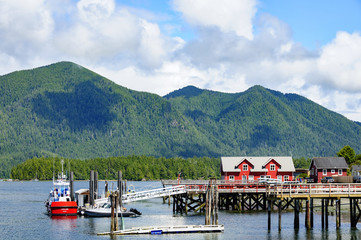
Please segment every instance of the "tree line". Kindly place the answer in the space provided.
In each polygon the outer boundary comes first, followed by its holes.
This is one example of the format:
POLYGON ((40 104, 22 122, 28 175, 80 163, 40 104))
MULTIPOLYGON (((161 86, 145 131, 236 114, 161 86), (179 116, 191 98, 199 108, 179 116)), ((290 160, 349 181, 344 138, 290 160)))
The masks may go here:
MULTIPOLYGON (((162 157, 158 158, 150 156, 124 156, 120 157, 98 158, 85 160, 75 159, 64 159, 64 173, 74 172, 74 176, 76 180, 85 180, 89 179, 90 170, 94 170, 98 172, 98 179, 116 180, 118 171, 122 171, 124 179, 137 181, 142 180, 176 179, 180 173, 182 179, 208 179, 212 177, 220 178, 220 158, 199 157, 189 158, 186 159, 177 157, 173 158, 166 158, 162 157)), ((61 171, 61 158, 56 157, 52 158, 40 157, 42 158, 32 158, 12 168, 11 175, 11 179, 30 180, 32 179, 47 180, 53 179, 53 172, 56 178, 61 171)))

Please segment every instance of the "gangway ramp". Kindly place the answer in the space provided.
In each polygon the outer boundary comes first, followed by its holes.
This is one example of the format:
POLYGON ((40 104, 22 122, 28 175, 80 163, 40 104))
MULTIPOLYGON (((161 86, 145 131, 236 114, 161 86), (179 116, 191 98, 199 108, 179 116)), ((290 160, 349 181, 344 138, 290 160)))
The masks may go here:
POLYGON ((122 202, 125 203, 144 200, 161 197, 175 195, 186 193, 186 190, 184 185, 179 185, 177 186, 167 187, 163 188, 148 190, 139 192, 124 194, 122 196, 122 202))

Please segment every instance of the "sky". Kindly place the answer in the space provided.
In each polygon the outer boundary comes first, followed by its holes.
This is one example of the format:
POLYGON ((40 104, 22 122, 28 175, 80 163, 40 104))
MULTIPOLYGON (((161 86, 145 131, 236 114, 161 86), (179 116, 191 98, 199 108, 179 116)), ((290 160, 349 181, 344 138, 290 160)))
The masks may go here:
POLYGON ((354 121, 361 121, 361 0, 236 0, 94 0, 30 0, 24 1, 0 0, 0 76, 18 70, 35 68, 61 61, 72 61, 104 76, 122 86, 134 90, 153 93, 163 96, 175 90, 191 85, 204 89, 231 93, 242 92, 255 85, 259 85, 285 93, 295 93, 306 97, 313 101, 354 121))

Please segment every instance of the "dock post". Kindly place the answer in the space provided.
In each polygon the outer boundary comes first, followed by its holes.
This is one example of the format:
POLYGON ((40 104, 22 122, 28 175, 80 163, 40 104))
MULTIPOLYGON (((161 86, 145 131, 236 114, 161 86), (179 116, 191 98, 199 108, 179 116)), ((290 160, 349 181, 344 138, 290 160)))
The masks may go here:
POLYGON ((215 203, 215 207, 216 207, 215 211, 215 215, 216 221, 215 219, 215 224, 218 225, 218 214, 219 202, 219 198, 218 187, 216 184, 215 188, 216 186, 215 196, 216 194, 215 198, 216 196, 215 203))
POLYGON ((119 203, 120 203, 119 197, 120 199, 119 191, 119 190, 115 192, 115 231, 118 231, 119 230, 118 223, 118 208, 120 207, 119 203))
MULTIPOLYGON (((323 229, 325 224, 324 223, 325 218, 324 214, 325 216, 324 209, 324 198, 322 198, 321 203, 321 225, 323 229)), ((350 203, 351 205, 351 200, 350 203)))
POLYGON ((310 223, 312 229, 314 224, 313 221, 313 198, 311 198, 310 201, 310 223))
POLYGON ((336 202, 336 229, 339 229, 340 227, 340 220, 341 222, 340 213, 340 199, 337 199, 336 202))
POLYGON ((118 171, 118 190, 119 192, 118 203, 120 207, 121 209, 122 207, 122 193, 123 195, 122 190, 122 172, 120 171, 118 171))
POLYGON ((311 228, 310 217, 310 201, 308 198, 306 201, 306 210, 305 221, 305 225, 307 229, 310 229, 311 228))
POLYGON ((94 172, 92 169, 90 172, 89 190, 90 192, 89 200, 90 206, 93 206, 94 204, 94 172))
POLYGON ((99 198, 98 189, 98 173, 96 170, 94 173, 94 199, 95 199, 99 198))
POLYGON ((294 213, 294 229, 299 229, 299 199, 294 199, 295 206, 294 213))
POLYGON ((329 199, 327 199, 329 198, 325 199, 325 228, 328 229, 328 211, 329 199))
POLYGON ((272 230, 271 229, 271 202, 272 202, 269 198, 267 206, 268 210, 268 231, 272 230))
POLYGON ((278 230, 281 231, 281 224, 282 210, 282 202, 283 201, 279 200, 278 205, 278 230))
POLYGON ((70 173, 70 195, 71 201, 74 201, 74 174, 72 170, 70 173))
POLYGON ((357 224, 356 209, 356 199, 352 198, 350 198, 350 212, 351 224, 351 228, 356 228, 357 224))
POLYGON ((111 227, 110 232, 113 233, 114 229, 114 207, 115 205, 114 192, 112 192, 111 197, 111 227))
POLYGON ((209 221, 210 223, 209 219, 210 215, 209 217, 209 197, 210 199, 209 192, 209 185, 208 185, 206 193, 205 211, 205 225, 209 225, 209 221))

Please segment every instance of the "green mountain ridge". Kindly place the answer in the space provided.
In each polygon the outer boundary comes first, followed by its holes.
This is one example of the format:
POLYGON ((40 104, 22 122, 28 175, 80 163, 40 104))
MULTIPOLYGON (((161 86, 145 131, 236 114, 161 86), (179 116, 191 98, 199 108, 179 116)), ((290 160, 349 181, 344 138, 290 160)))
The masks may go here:
POLYGON ((213 157, 239 155, 291 155, 299 157, 332 156, 346 144, 360 152, 361 127, 360 123, 354 122, 303 97, 295 94, 285 94, 259 86, 255 86, 242 93, 225 93, 200 89, 193 86, 188 86, 162 97, 155 94, 134 91, 118 85, 107 79, 79 65, 69 62, 62 62, 34 69, 14 72, 0 77, 0 177, 8 177, 11 167, 29 158, 45 156, 57 156, 82 159, 115 156, 144 155, 159 157, 213 157))

